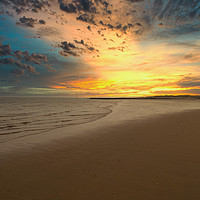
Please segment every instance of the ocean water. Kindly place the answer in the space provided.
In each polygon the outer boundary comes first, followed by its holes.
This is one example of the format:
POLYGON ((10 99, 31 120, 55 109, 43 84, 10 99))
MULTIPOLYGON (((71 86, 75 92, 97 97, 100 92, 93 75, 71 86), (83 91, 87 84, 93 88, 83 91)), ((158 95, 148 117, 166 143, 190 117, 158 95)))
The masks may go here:
MULTIPOLYGON (((62 98, 16 97, 0 97, 0 143, 5 143, 20 138, 25 138, 31 135, 38 135, 39 139, 43 136, 48 139, 48 132, 53 132, 55 139, 61 131, 56 130, 60 128, 64 128, 64 138, 67 134, 71 134, 70 127, 82 124, 88 124, 88 128, 110 126, 131 121, 131 122, 143 119, 148 119, 148 117, 170 113, 179 112, 195 109, 200 109, 200 100, 196 99, 156 100, 126 100, 84 99, 74 98, 76 99, 62 98), (96 120, 98 120, 98 126, 97 125, 96 120)), ((80 127, 79 132, 82 131, 80 127)))
POLYGON ((46 133, 46 132, 63 127, 67 127, 69 126, 91 122, 106 116, 107 115, 112 112, 112 107, 118 103, 118 101, 112 100, 101 100, 79 99, 59 98, 17 97, 0 97, 0 143, 1 143, 18 138, 25 137, 30 135, 46 133))

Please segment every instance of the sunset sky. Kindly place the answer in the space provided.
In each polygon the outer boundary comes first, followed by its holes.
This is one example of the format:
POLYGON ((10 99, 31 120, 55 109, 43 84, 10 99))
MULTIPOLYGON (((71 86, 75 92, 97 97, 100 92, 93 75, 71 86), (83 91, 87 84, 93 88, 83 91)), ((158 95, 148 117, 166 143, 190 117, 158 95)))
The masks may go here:
POLYGON ((75 1, 69 0, 0 0, 0 95, 33 95, 79 97, 133 97, 178 94, 200 95, 200 0, 194 0, 79 0, 75 1))

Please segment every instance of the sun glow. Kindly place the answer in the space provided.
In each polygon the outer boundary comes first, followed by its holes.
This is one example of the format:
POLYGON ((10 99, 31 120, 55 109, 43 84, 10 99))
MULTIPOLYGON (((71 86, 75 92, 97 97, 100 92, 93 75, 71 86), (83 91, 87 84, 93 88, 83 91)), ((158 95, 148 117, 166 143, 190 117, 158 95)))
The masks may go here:
MULTIPOLYGON (((56 85, 48 86, 55 89, 68 90, 80 93, 84 96, 91 96, 95 95, 102 96, 144 96, 167 93, 183 93, 193 88, 180 87, 177 83, 185 77, 192 73, 197 75, 199 74, 197 66, 192 65, 193 62, 189 56, 183 57, 191 52, 186 48, 180 48, 179 46, 173 45, 169 46, 166 42, 146 40, 138 40, 132 33, 128 32, 124 34, 117 30, 111 30, 91 25, 92 31, 88 31, 87 27, 80 21, 76 21, 72 15, 70 20, 64 27, 60 26, 62 35, 67 40, 71 42, 80 41, 80 35, 85 44, 77 43, 75 44, 78 49, 83 49, 84 44, 86 48, 80 56, 81 62, 88 66, 91 70, 89 74, 94 75, 74 80, 67 80, 61 83, 58 80, 56 85), (69 40, 72 34, 73 36, 73 40, 69 40), (182 65, 186 65, 183 68, 182 65)), ((54 40, 59 39, 55 36, 54 40)), ((83 76, 85 76, 85 72, 83 72, 83 76)))
MULTIPOLYGON (((180 48, 180 46, 170 45, 165 42, 158 40, 159 41, 144 40, 138 40, 130 31, 123 34, 118 30, 111 30, 101 27, 99 30, 99 27, 91 25, 89 30, 82 22, 78 21, 71 15, 68 22, 64 27, 60 25, 58 27, 61 35, 53 37, 53 40, 57 41, 61 37, 73 43, 76 41, 80 42, 80 35, 84 43, 74 43, 78 50, 85 48, 80 56, 79 60, 90 68, 89 75, 85 75, 84 67, 80 78, 73 80, 64 80, 48 87, 50 88, 70 91, 80 93, 84 96, 128 96, 143 96, 173 93, 187 93, 187 90, 193 89, 189 87, 181 87, 177 84, 184 77, 186 77, 191 74, 200 75, 198 67, 194 65, 190 55, 185 57, 186 54, 192 53, 186 48, 180 48), (68 40, 73 34, 73 40, 68 40)), ((56 22, 50 21, 52 25, 56 22)), ((52 40, 52 36, 48 38, 52 40)), ((79 72, 75 71, 75 73, 81 73, 79 72)))

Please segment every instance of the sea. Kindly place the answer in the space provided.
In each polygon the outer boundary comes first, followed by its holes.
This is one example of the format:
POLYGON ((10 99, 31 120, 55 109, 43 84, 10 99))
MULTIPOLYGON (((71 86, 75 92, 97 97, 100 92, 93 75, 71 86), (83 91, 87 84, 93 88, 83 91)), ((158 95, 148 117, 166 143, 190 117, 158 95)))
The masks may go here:
POLYGON ((118 101, 112 100, 96 100, 73 98, 57 98, 35 97, 0 97, 0 143, 15 139, 32 135, 45 133, 54 129, 87 123, 97 120, 107 115, 112 112, 112 107, 117 104, 118 101))
POLYGON ((35 97, 0 97, 0 143, 5 143, 8 141, 14 140, 32 135, 43 134, 56 129, 83 124, 88 124, 89 127, 92 122, 102 119, 105 120, 101 122, 106 125, 111 124, 123 123, 124 121, 139 120, 150 116, 183 111, 194 109, 200 109, 200 99, 177 99, 173 100, 163 99, 144 99, 140 100, 136 99, 125 100, 121 99, 97 99, 75 98, 35 97))

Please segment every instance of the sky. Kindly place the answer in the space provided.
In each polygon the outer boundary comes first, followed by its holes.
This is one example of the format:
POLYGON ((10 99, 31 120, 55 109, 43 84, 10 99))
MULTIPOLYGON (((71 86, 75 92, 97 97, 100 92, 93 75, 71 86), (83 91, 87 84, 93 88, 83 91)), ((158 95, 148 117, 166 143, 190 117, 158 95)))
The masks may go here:
POLYGON ((0 0, 0 96, 35 96, 39 95, 46 96, 89 97, 138 97, 164 95, 200 95, 200 0, 194 0, 70 0, 0 0))

